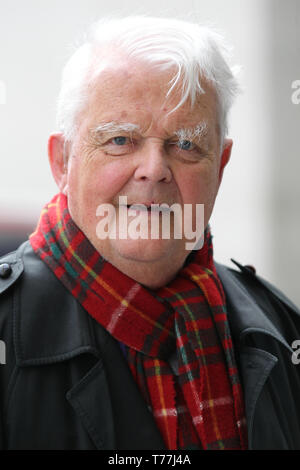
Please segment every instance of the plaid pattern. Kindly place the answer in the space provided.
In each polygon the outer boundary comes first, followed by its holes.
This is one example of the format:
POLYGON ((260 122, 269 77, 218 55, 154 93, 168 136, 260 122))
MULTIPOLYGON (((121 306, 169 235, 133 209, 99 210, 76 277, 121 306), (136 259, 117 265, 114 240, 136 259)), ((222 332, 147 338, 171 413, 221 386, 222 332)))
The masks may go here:
POLYGON ((213 263, 212 243, 209 228, 205 231, 205 243, 202 249, 192 253, 175 279, 166 286, 154 292, 143 287, 103 259, 72 220, 68 211, 66 196, 58 193, 42 211, 37 229, 29 238, 34 250, 90 315, 104 327, 121 345, 133 376, 157 424, 167 448, 172 450, 193 448, 212 449, 245 449, 247 445, 246 425, 241 387, 235 362, 233 348, 227 319, 224 293, 213 263), (177 371, 173 371, 170 362, 172 356, 177 364, 177 371))

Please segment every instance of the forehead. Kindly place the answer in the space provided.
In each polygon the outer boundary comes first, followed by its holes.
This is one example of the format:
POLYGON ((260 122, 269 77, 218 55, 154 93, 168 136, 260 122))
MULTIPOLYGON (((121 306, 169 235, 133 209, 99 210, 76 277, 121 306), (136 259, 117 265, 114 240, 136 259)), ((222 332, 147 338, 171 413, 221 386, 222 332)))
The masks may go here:
POLYGON ((168 129, 173 130, 184 127, 194 127, 200 122, 206 121, 212 127, 217 120, 217 100, 214 88, 206 82, 202 81, 201 85, 205 92, 197 97, 193 108, 188 98, 177 110, 173 111, 181 99, 182 95, 182 82, 166 97, 176 70, 161 71, 152 67, 148 64, 120 59, 107 63, 98 74, 94 72, 94 77, 89 86, 88 99, 85 113, 86 118, 94 123, 100 122, 136 122, 141 127, 149 128, 150 124, 154 128, 161 126, 168 129))

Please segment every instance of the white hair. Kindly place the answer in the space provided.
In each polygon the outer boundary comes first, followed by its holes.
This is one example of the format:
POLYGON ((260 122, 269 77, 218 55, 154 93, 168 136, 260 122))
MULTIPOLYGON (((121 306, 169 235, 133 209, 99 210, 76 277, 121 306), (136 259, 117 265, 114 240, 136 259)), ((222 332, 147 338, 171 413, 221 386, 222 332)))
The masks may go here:
POLYGON ((57 123, 59 130, 63 133, 66 140, 72 140, 76 131, 78 113, 84 108, 88 95, 88 86, 95 77, 95 71, 100 76, 106 49, 111 47, 122 52, 126 57, 140 60, 156 66, 159 70, 164 71, 176 67, 177 71, 171 81, 166 97, 170 95, 175 87, 180 83, 182 84, 182 98, 172 112, 178 108, 189 98, 193 107, 198 94, 205 93, 200 83, 201 77, 212 83, 216 91, 219 105, 219 129, 222 142, 228 131, 228 112, 239 90, 239 86, 236 76, 238 67, 230 67, 229 63, 230 55, 230 49, 224 42, 223 37, 212 28, 176 19, 160 18, 145 16, 130 16, 122 18, 108 18, 102 19, 93 25, 85 38, 85 42, 75 51, 65 66, 63 71, 61 88, 57 105, 57 123))

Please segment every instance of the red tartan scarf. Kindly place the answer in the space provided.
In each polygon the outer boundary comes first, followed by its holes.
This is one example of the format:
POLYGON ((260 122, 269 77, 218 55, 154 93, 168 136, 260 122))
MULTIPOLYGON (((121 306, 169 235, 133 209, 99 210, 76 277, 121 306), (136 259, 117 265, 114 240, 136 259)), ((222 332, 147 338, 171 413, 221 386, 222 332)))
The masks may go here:
POLYGON ((224 294, 214 266, 211 237, 207 227, 203 249, 192 253, 175 279, 166 286, 154 292, 147 289, 121 272, 102 257, 72 220, 68 211, 66 196, 58 193, 43 210, 36 230, 29 238, 34 250, 90 315, 106 329, 122 346, 132 374, 154 418, 168 449, 247 449, 246 425, 241 386, 235 361, 233 347, 227 319, 224 294))

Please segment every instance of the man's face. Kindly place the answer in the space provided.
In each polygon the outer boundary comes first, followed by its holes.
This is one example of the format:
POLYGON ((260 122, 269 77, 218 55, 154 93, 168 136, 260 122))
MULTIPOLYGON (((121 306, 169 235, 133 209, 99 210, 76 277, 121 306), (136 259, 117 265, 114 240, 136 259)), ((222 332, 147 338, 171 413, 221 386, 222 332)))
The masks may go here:
MULTIPOLYGON (((113 205, 118 215, 119 196, 126 196, 128 205, 139 204, 180 204, 182 208, 187 204, 204 204, 204 228, 208 223, 221 179, 223 168, 230 155, 220 156, 220 141, 217 128, 217 104, 215 92, 211 87, 204 85, 206 93, 198 97, 195 107, 191 108, 188 102, 169 115, 168 114, 179 102, 181 95, 177 91, 166 101, 165 96, 174 73, 153 71, 145 64, 123 62, 119 59, 106 66, 90 89, 87 105, 79 117, 78 131, 69 149, 67 172, 62 185, 68 197, 69 210, 73 219, 100 253, 115 265, 124 260, 149 263, 159 260, 166 263, 176 259, 183 263, 189 253, 185 247, 186 238, 176 239, 172 236, 168 239, 126 239, 98 238, 96 229, 100 217, 96 215, 98 206, 105 203, 113 205)), ((129 216, 128 223, 133 219, 129 216)), ((117 214, 117 227, 119 222, 117 214)))

